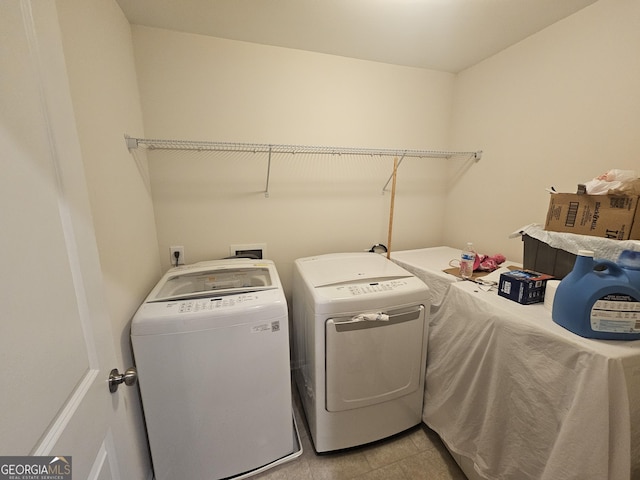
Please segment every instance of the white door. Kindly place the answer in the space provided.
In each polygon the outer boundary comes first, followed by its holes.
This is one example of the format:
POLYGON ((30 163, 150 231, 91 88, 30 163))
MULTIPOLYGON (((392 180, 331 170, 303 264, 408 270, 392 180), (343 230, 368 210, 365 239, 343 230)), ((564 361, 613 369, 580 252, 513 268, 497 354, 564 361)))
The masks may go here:
POLYGON ((116 367, 113 341, 102 292, 101 275, 64 62, 54 1, 1 0, 0 7, 0 367, 2 382, 0 401, 0 456, 38 455, 71 457, 73 479, 122 479, 114 453, 112 429, 119 411, 118 393, 110 394, 107 380, 110 369, 116 367))

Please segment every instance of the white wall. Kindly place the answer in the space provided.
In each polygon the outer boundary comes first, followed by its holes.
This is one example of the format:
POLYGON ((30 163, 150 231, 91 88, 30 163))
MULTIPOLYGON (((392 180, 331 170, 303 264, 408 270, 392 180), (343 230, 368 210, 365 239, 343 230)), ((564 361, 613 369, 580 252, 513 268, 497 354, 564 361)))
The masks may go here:
POLYGON ((466 241, 473 241, 480 252, 487 253, 503 252, 510 259, 522 260, 522 241, 506 238, 510 233, 528 223, 544 223, 549 200, 545 188, 554 185, 558 191, 575 192, 576 185, 612 168, 640 169, 640 54, 640 3, 636 0, 601 0, 581 11, 458 75, 453 114, 452 145, 476 145, 484 150, 484 158, 464 175, 457 177, 462 169, 457 161, 450 164, 444 242, 452 246, 463 247, 466 241))
MULTIPOLYGON (((91 0, 58 0, 57 4, 70 86, 82 152, 107 301, 120 364, 115 366, 121 371, 133 365, 129 338, 131 318, 139 305, 161 275, 150 190, 144 179, 147 174, 144 155, 138 155, 139 166, 125 147, 124 134, 143 136, 142 118, 134 64, 130 26, 115 1, 91 0)), ((128 420, 115 434, 118 457, 123 463, 120 470, 129 478, 147 478, 150 472, 150 460, 137 388, 120 389, 114 400, 124 402, 128 420)))
MULTIPOLYGON (((385 148, 446 149, 454 79, 453 74, 383 64, 136 26, 132 27, 146 134, 149 138, 385 148)), ((226 256, 230 244, 267 242, 268 256, 275 260, 286 287, 294 258, 328 252, 361 250, 377 242, 387 243, 390 196, 380 192, 392 171, 393 159, 274 157, 269 198, 264 197, 267 157, 250 154, 243 156, 149 152, 149 160, 162 266, 169 267, 169 245, 184 245, 187 262, 226 256)), ((394 216, 394 249, 440 245, 443 221, 445 160, 407 160, 400 167, 394 216)))

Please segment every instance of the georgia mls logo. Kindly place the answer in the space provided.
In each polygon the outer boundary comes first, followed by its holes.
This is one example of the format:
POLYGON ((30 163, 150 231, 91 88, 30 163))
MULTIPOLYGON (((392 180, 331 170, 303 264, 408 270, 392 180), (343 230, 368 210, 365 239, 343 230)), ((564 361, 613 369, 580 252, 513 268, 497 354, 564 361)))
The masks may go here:
POLYGON ((72 480, 72 464, 70 456, 7 456, 5 457, 0 457, 0 480, 72 480))

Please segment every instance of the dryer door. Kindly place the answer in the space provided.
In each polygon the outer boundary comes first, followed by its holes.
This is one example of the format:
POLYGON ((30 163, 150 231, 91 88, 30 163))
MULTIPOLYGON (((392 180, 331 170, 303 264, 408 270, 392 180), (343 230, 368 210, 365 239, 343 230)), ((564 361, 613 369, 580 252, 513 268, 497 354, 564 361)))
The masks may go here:
POLYGON ((423 385, 421 381, 425 368, 422 364, 423 351, 426 347, 425 309, 422 305, 384 312, 388 317, 388 321, 374 320, 362 320, 355 317, 340 317, 327 320, 325 325, 326 341, 326 410, 331 411, 343 411, 389 401, 414 392, 423 385))

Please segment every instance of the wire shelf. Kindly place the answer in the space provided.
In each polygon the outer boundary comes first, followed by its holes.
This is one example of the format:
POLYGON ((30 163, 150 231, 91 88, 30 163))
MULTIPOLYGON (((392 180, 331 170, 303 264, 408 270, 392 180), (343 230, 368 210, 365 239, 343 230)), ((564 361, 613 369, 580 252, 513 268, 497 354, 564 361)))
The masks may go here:
MULTIPOLYGON (((479 161, 482 155, 482 151, 448 151, 401 149, 385 149, 350 147, 313 146, 301 145, 271 144, 227 142, 151 139, 134 138, 125 135, 126 147, 131 151, 140 147, 152 150, 184 150, 230 152, 259 153, 268 154, 268 161, 267 182, 264 196, 269 197, 269 179, 272 154, 288 154, 346 155, 368 156, 375 157, 395 157, 400 158, 398 167, 404 158, 442 158, 447 159, 455 157, 465 157, 479 161)), ((383 194, 392 178, 391 175, 382 189, 383 194)))

